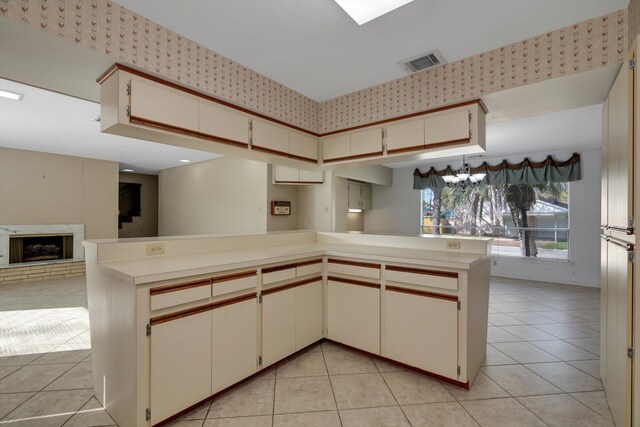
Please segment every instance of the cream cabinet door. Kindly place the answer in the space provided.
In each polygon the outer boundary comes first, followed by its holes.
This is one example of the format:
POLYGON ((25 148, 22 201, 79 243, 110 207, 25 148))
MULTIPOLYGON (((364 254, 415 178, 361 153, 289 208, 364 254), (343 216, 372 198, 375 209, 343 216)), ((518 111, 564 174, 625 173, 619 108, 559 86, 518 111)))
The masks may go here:
POLYGON ((373 129, 369 129, 362 131, 355 132, 351 134, 351 139, 350 156, 356 156, 382 154, 382 128, 375 128, 373 129))
POLYGON ((211 310, 207 312, 191 315, 153 325, 150 338, 151 346, 150 393, 151 425, 155 424, 181 411, 211 395, 212 345, 212 323, 211 310))
POLYGON ((318 139, 309 135, 293 131, 289 131, 289 154, 299 157, 316 161, 318 160, 318 139))
POLYGON ((361 184, 361 208, 364 210, 371 210, 372 208, 372 188, 371 184, 361 184))
POLYGON ((256 147, 262 148, 284 154, 288 154, 289 148, 289 139, 288 130, 282 127, 255 118, 252 125, 253 133, 253 146, 256 147))
POLYGON ((212 394, 224 389, 253 374, 257 369, 258 345, 258 335, 257 300, 253 298, 249 300, 217 308, 212 311, 212 394))
POLYGON ((470 131, 469 112, 466 108, 458 111, 448 112, 427 117, 424 122, 425 130, 425 148, 429 148, 429 145, 439 143, 466 140, 470 138, 470 131))
POLYGON ((248 116, 211 103, 199 102, 199 132, 206 137, 215 137, 243 144, 248 144, 249 132, 249 121, 248 116))
POLYGON ((322 139, 323 151, 323 161, 347 158, 351 155, 351 147, 350 149, 351 137, 349 134, 343 134, 341 135, 333 136, 322 139))
POLYGON ((131 93, 130 98, 131 120, 140 119, 152 122, 151 125, 166 125, 176 128, 189 131, 198 132, 198 101, 193 97, 179 92, 167 87, 160 87, 155 85, 151 82, 147 83, 139 80, 131 80, 131 93))
POLYGON ((425 139, 425 129, 424 120, 414 120, 409 122, 388 126, 386 129, 386 137, 387 153, 392 154, 396 152, 406 151, 411 149, 420 150, 424 149, 425 139))
POLYGON ((262 347, 263 367, 268 366, 295 352, 296 345, 295 344, 295 303, 296 297, 294 288, 263 295, 262 312, 262 347))
POLYGON ((457 302, 418 295, 413 295, 395 291, 385 290, 385 320, 384 325, 385 343, 382 355, 389 358, 423 370, 457 380, 458 352, 458 317, 457 302))
POLYGON ((296 183, 300 182, 300 169, 296 168, 289 167, 277 165, 273 165, 274 183, 296 183))
POLYGON ((328 338, 335 341, 375 354, 380 354, 380 290, 375 288, 328 280, 327 311, 328 338))
POLYGON ((352 182, 348 182, 348 209, 362 209, 361 187, 361 183, 352 182))
POLYGON ((300 168, 299 173, 300 183, 323 183, 323 171, 309 171, 301 169, 300 168))
POLYGON ((295 339, 296 351, 301 349, 319 340, 323 337, 323 293, 322 280, 295 288, 295 302, 296 324, 295 339))

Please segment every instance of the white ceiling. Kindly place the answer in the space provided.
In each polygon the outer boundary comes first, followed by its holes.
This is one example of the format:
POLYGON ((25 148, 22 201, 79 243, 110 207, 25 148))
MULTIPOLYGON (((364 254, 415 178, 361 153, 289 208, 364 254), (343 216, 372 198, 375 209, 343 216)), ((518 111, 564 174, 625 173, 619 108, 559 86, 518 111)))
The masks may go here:
POLYGON ((321 101, 401 77, 406 75, 396 62, 438 48, 446 60, 450 62, 624 8, 630 0, 417 0, 359 27, 333 0, 115 0, 120 4, 223 55, 313 99, 321 101))
POLYGON ((203 152, 141 140, 116 136, 100 132, 100 124, 91 119, 101 113, 99 104, 2 79, 0 79, 0 89, 24 94, 23 101, 16 101, 0 98, 0 147, 11 148, 115 161, 120 162, 120 168, 131 168, 140 173, 154 174, 163 169, 183 165, 179 160, 186 159, 195 162, 212 159, 220 156, 211 153, 203 152))

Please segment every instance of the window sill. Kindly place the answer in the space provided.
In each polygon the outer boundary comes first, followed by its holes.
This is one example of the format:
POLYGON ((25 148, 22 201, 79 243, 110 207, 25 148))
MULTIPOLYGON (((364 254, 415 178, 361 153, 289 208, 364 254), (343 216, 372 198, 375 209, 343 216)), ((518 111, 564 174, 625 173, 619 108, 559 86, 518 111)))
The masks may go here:
POLYGON ((493 262, 501 260, 505 261, 514 261, 532 263, 539 264, 562 265, 571 266, 575 265, 573 260, 560 260, 543 258, 527 257, 510 256, 492 255, 491 258, 493 262))

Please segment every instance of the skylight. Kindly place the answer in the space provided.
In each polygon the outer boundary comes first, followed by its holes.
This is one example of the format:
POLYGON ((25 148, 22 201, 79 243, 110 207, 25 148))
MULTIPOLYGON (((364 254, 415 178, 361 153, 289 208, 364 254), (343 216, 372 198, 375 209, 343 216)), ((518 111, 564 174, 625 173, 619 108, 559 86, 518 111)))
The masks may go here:
POLYGON ((338 5, 359 25, 362 25, 413 1, 414 0, 335 0, 338 5))

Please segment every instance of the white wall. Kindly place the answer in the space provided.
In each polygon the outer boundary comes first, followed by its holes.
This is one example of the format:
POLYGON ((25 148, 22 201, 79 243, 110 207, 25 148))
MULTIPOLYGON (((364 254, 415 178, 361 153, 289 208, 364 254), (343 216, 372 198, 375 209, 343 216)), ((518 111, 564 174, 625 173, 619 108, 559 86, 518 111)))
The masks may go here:
MULTIPOLYGON (((600 245, 599 241, 600 207, 601 148, 589 148, 577 150, 581 155, 582 179, 570 184, 570 251, 571 263, 514 258, 495 257, 491 275, 498 276, 598 287, 600 282, 600 245)), ((415 234, 419 233, 420 216, 420 192, 413 189, 413 172, 415 168, 403 168, 393 170, 393 187, 373 186, 373 210, 365 212, 365 233, 402 233, 415 234)), ((531 160, 541 160, 548 154, 552 154, 556 158, 562 160, 569 158, 573 151, 572 150, 540 153, 527 155, 531 160)), ((447 165, 427 162, 421 170, 425 171, 432 165, 438 169, 447 165)), ((524 155, 507 157, 510 162, 521 161, 524 155)), ((488 163, 495 164, 503 159, 487 159, 488 163)), ((470 162, 475 167, 480 162, 470 162)))
POLYGON ((273 184, 272 177, 273 166, 268 164, 267 187, 267 201, 269 207, 267 213, 267 231, 274 231, 294 230, 298 228, 299 204, 299 199, 298 195, 300 186, 293 185, 273 184), (272 201, 291 201, 291 215, 271 215, 270 208, 272 201))
POLYGON ((159 173, 159 236, 221 233, 262 232, 267 231, 268 204, 267 199, 267 163, 227 157, 164 170, 159 173))

